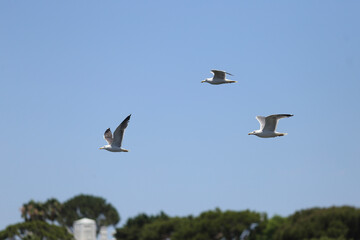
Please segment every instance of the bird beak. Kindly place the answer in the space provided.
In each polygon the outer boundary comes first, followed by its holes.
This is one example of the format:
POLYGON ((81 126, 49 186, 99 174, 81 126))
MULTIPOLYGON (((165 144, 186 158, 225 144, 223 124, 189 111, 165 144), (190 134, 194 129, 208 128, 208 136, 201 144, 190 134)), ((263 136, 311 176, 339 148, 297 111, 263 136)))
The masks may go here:
POLYGON ((202 83, 206 81, 204 81, 204 80, 200 82, 202 83))
POLYGON ((248 132, 248 135, 252 135, 251 131, 249 134, 248 132))

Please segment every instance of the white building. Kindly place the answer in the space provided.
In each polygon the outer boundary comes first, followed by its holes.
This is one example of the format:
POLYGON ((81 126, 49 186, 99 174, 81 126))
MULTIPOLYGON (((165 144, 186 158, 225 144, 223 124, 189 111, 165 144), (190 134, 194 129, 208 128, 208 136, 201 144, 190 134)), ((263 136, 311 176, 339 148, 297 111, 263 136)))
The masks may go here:
POLYGON ((108 240, 108 235, 107 228, 106 226, 102 226, 100 229, 100 240, 108 240))
POLYGON ((73 225, 74 231, 74 236, 76 240, 96 240, 96 224, 94 220, 86 218, 82 218, 82 219, 75 221, 73 225))

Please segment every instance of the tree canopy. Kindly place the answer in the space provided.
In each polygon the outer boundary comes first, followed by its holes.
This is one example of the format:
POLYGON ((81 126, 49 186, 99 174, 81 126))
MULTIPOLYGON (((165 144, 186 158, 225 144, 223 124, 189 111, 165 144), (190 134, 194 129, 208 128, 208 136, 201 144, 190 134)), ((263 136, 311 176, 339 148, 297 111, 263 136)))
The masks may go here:
POLYGON ((108 226, 112 225, 115 226, 120 220, 117 210, 103 198, 90 195, 79 195, 74 197, 63 203, 60 214, 61 216, 61 224, 63 224, 72 230, 73 223, 77 220, 84 217, 92 219, 96 221, 97 232, 99 232, 101 226, 108 226))
POLYGON ((95 220, 98 234, 101 226, 107 226, 111 225, 115 226, 120 220, 119 214, 115 208, 103 198, 90 195, 81 195, 77 195, 61 204, 57 199, 53 198, 48 199, 46 202, 37 202, 32 200, 22 206, 20 210, 21 212, 21 216, 26 222, 39 221, 50 223, 54 223, 72 230, 74 221, 85 217, 95 220))
MULTIPOLYGON (((267 214, 248 210, 240 211, 222 211, 218 208, 200 213, 198 216, 172 217, 163 212, 156 215, 149 215, 142 213, 128 219, 124 226, 117 228, 114 237, 118 240, 234 240, 360 240, 360 209, 347 206, 342 207, 314 208, 298 211, 288 217, 274 216, 268 219, 267 214)), ((21 215, 25 222, 8 226, 5 230, 0 231, 0 240, 16 238, 16 239, 39 240, 69 240, 73 238, 68 230, 72 230, 74 221, 85 217, 95 220, 98 233, 101 226, 116 225, 120 220, 119 215, 114 207, 103 198, 90 195, 78 195, 62 203, 52 197, 45 202, 37 202, 32 200, 22 206, 21 215)))
POLYGON ((344 206, 342 207, 320 208, 314 208, 295 212, 293 215, 289 216, 274 234, 274 239, 284 240, 321 239, 360 239, 360 210, 353 207, 344 206))
MULTIPOLYGON (((163 213, 155 216, 148 216, 145 214, 140 214, 134 218, 128 220, 124 227, 117 229, 115 236, 117 240, 133 240, 137 239, 142 240, 166 240, 164 239, 179 240, 185 239, 192 240, 230 239, 239 239, 242 232, 249 227, 252 223, 261 222, 261 214, 259 213, 248 211, 248 210, 239 212, 233 211, 228 211, 222 212, 219 208, 212 211, 204 212, 197 217, 188 216, 186 217, 170 217, 163 213)), ((258 228, 263 228, 261 223, 258 228)))
POLYGON ((46 222, 38 220, 32 220, 34 221, 29 221, 8 226, 4 231, 0 231, 0 238, 1 240, 18 238, 26 240, 74 240, 73 236, 63 227, 58 226, 51 224, 46 223, 46 222))
POLYGON ((21 217, 26 221, 35 221, 33 220, 48 221, 46 220, 53 222, 60 219, 60 213, 62 206, 62 205, 59 201, 54 198, 50 198, 52 199, 48 199, 45 203, 40 202, 36 202, 32 200, 27 203, 23 204, 22 208, 20 209, 21 213, 21 217))
POLYGON ((299 211, 288 217, 283 217, 276 215, 269 219, 267 218, 266 214, 247 210, 243 211, 222 211, 218 209, 207 211, 202 213, 196 217, 191 216, 183 217, 170 217, 164 213, 154 216, 150 216, 143 214, 130 218, 124 226, 116 229, 115 237, 119 240, 164 240, 168 239, 175 240, 245 240, 243 239, 252 240, 360 240, 360 208, 346 207, 315 208, 299 211))
MULTIPOLYGON (((145 226, 150 224, 158 220, 162 220, 165 221, 171 218, 164 213, 165 212, 159 212, 161 213, 155 216, 149 216, 143 213, 142 213, 138 215, 133 218, 129 218, 123 228, 118 228, 114 236, 118 239, 136 240, 141 239, 142 230, 145 226)), ((142 236, 142 237, 146 237, 147 236, 142 236)))

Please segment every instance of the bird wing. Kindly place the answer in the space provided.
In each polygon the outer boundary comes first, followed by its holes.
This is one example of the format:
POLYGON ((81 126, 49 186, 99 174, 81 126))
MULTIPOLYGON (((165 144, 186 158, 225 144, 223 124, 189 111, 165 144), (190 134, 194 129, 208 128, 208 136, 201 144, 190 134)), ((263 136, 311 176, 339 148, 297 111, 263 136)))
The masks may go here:
POLYGON ((288 114, 277 114, 273 115, 270 115, 265 118, 265 123, 264 130, 271 131, 275 131, 279 119, 286 118, 293 116, 294 115, 288 114))
POLYGON ((130 121, 131 114, 128 116, 127 116, 117 128, 114 133, 114 139, 112 144, 111 144, 112 146, 121 147, 123 137, 124 133, 125 130, 128 125, 129 119, 130 121))
POLYGON ((224 79, 225 81, 226 74, 228 74, 232 76, 233 76, 233 75, 224 71, 218 70, 212 70, 210 71, 214 74, 214 78, 224 79))
POLYGON ((104 135, 104 139, 109 143, 107 144, 111 145, 113 141, 113 139, 112 133, 109 127, 105 132, 104 135))
POLYGON ((260 124, 260 130, 264 130, 263 129, 265 125, 265 117, 263 116, 256 116, 256 118, 260 124))

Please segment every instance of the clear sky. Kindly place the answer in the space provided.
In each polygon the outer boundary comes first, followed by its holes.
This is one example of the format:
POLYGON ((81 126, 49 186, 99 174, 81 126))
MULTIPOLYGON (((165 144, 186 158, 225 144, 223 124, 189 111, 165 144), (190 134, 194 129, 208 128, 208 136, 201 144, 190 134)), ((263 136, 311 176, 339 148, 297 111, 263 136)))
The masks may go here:
POLYGON ((360 2, 355 0, 281 1, 167 1, 18 1, 2 0, 0 4, 0 130, 0 214, 0 228, 22 221, 19 210, 22 204, 31 200, 44 201, 54 196, 61 202, 81 193, 103 197, 117 208, 122 220, 119 225, 139 213, 156 214, 162 210, 172 216, 196 215, 203 211, 218 207, 224 210, 253 210, 286 216, 297 210, 318 206, 349 205, 360 207, 360 146, 359 142, 360 126, 357 122, 360 118, 360 2), (278 113, 294 113, 294 117, 280 120, 277 131, 289 133, 284 137, 264 139, 246 135, 260 126, 254 116, 278 113), (113 153, 98 149, 105 144, 103 133, 109 126, 113 131, 129 113, 132 117, 124 136, 123 147, 131 151, 127 153, 113 153), (211 75, 210 69, 220 69, 230 72, 238 83, 217 86, 200 82, 211 75))

